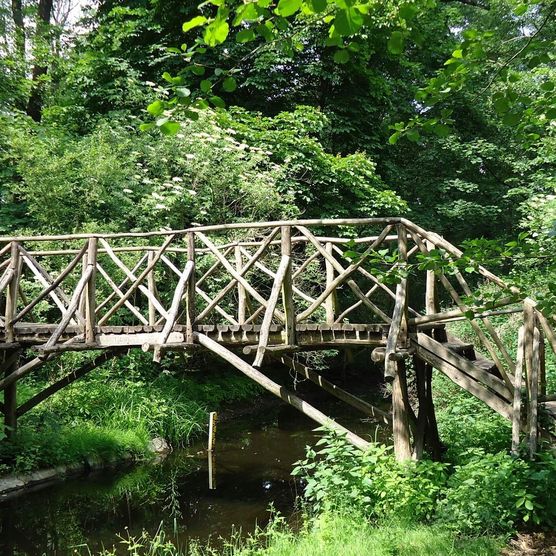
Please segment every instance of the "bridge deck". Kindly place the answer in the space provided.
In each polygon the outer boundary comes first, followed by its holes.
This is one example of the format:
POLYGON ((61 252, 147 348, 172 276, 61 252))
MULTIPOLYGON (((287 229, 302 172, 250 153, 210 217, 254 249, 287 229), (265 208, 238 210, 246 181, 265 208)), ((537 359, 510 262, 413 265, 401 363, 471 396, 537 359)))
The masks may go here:
MULTIPOLYGON (((312 323, 296 325, 296 347, 308 349, 362 345, 371 347, 386 346, 389 325, 377 324, 353 324, 349 323, 339 324, 312 323)), ((68 325, 55 348, 64 351, 117 347, 139 347, 158 344, 164 325, 151 325, 103 326, 96 331, 94 343, 84 343, 81 327, 68 325)), ((238 347, 258 345, 262 326, 258 324, 229 325, 225 324, 193 325, 193 330, 204 334, 224 345, 231 347, 238 347)), ((43 346, 56 330, 57 325, 38 323, 17 323, 14 327, 14 334, 12 343, 7 342, 5 334, 0 334, 0 340, 3 348, 43 346)), ((187 327, 182 324, 175 324, 166 342, 166 348, 171 348, 173 344, 180 349, 187 349, 186 335, 187 327)), ((268 345, 285 345, 285 326, 277 324, 270 324, 268 345)))

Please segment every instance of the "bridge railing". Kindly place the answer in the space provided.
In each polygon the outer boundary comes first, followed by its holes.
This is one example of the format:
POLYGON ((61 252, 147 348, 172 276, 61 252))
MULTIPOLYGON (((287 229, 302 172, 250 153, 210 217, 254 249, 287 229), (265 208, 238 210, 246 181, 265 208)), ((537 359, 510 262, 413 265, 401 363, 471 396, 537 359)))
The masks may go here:
MULTIPOLYGON (((538 398, 547 399, 542 352, 546 342, 556 351, 552 320, 545 317, 535 306, 482 266, 476 268, 483 282, 501 293, 489 309, 475 307, 470 300, 476 284, 471 286, 456 265, 448 271, 421 270, 423 258, 437 252, 448 261, 457 261, 463 253, 441 237, 402 218, 371 218, 365 219, 311 220, 228 224, 149 233, 81 234, 0 238, 0 332, 5 348, 17 341, 18 331, 48 330, 44 351, 61 349, 64 342, 87 347, 97 346, 104 335, 140 327, 149 338, 156 334, 156 345, 193 342, 194 329, 202 325, 227 325, 231 327, 259 327, 259 341, 255 361, 259 364, 268 346, 270 329, 279 329, 284 349, 295 346, 297 330, 302 326, 335 329, 356 324, 382 324, 387 331, 383 355, 386 375, 392 378, 396 372, 396 361, 411 353, 410 335, 419 330, 461 320, 468 322, 485 355, 495 362, 503 385, 495 394, 513 402, 521 356, 526 384, 532 385, 532 375, 538 375, 538 398), (526 339, 520 352, 500 331, 503 318, 515 329, 524 326, 526 339)), ((44 335, 37 334, 37 343, 44 342, 44 335)))

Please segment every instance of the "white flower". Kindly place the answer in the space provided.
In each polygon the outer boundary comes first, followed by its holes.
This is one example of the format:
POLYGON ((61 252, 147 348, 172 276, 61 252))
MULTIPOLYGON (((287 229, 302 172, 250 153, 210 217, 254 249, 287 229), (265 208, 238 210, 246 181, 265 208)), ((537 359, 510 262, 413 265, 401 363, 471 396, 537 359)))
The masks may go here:
POLYGON ((177 182, 181 182, 183 181, 182 178, 176 176, 172 178, 172 181, 177 182))

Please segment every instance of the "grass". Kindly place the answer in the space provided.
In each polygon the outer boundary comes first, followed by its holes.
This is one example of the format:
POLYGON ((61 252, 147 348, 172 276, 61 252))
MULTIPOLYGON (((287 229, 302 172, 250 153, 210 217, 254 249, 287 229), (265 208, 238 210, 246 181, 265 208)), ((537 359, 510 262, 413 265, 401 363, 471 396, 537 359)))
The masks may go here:
MULTIPOLYGON (((110 462, 127 456, 140 460, 149 456, 149 441, 154 437, 163 437, 175 447, 184 446, 203 433, 206 426, 208 411, 218 409, 225 403, 253 398, 260 391, 253 382, 233 372, 186 372, 174 362, 162 368, 153 365, 146 355, 137 352, 117 360, 67 387, 42 403, 20 419, 18 433, 11 442, 0 441, 0 474, 12 472, 29 472, 40 468, 81 463, 91 458, 110 462)), ((81 362, 70 359, 63 366, 45 368, 42 374, 21 382, 18 388, 18 404, 26 401, 50 381, 56 380, 81 362)))
MULTIPOLYGON (((148 555, 183 556, 373 556, 492 556, 499 555, 505 541, 501 538, 490 537, 474 538, 459 537, 454 533, 435 526, 408 524, 372 524, 360 516, 329 512, 325 512, 318 517, 308 520, 303 530, 297 533, 292 532, 281 519, 276 520, 264 531, 260 531, 247 540, 232 539, 222 548, 215 549, 194 543, 186 549, 173 544, 160 532, 152 538, 145 533, 139 538, 125 537, 121 542, 130 556, 148 555)), ((102 552, 103 556, 116 555, 115 549, 102 552)))

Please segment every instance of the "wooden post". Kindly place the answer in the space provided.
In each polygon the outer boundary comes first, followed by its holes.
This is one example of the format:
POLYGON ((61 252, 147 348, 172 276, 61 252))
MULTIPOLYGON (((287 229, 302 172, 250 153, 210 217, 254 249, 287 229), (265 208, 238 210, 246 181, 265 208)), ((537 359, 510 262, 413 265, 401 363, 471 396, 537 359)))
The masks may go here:
POLYGON ((208 451, 211 452, 215 450, 216 434, 217 412, 210 412, 209 417, 209 421, 208 444, 208 451))
MULTIPOLYGON (((187 343, 194 343, 193 328, 196 318, 195 299, 196 289, 195 266, 194 265, 190 274, 187 286, 186 309, 186 335, 185 339, 187 343)), ((195 236, 194 232, 188 232, 187 239, 188 261, 195 263, 195 236)))
MULTIPOLYGON (((9 269, 12 276, 7 288, 6 296, 5 317, 6 342, 11 343, 15 342, 15 332, 13 320, 17 312, 17 307, 20 273, 20 252, 17 242, 12 242, 11 247, 11 257, 9 269)), ((5 433, 8 438, 12 437, 17 429, 17 381, 14 381, 5 387, 4 392, 4 407, 3 405, 5 433)), ((14 372, 17 368, 17 357, 5 370, 6 377, 14 372)), ((7 351, 4 356, 9 356, 7 351)))
POLYGON ((85 289, 86 304, 85 309, 85 342, 89 344, 95 343, 96 321, 96 303, 95 299, 96 295, 96 277, 97 255, 97 239, 93 237, 89 239, 87 255, 87 268, 90 269, 90 276, 85 289))
MULTIPOLYGON (((154 326, 156 323, 156 311, 155 306, 150 296, 148 299, 148 322, 150 326, 154 326)), ((156 296, 156 288, 154 270, 154 266, 147 276, 147 286, 150 293, 153 298, 156 296)), ((148 255, 147 264, 151 266, 154 256, 154 252, 149 250, 148 255)))
MULTIPOLYGON (((80 297, 79 303, 78 312, 85 316, 86 313, 86 300, 88 296, 84 295, 80 297)), ((88 263, 88 252, 84 252, 82 260, 82 267, 81 276, 83 277, 87 271, 88 263)), ((86 326, 85 322, 83 322, 83 334, 85 334, 86 326)), ((87 241, 87 250, 89 245, 87 241)))
MULTIPOLYGON (((426 283, 425 304, 426 314, 434 314, 439 312, 437 296, 436 285, 436 278, 434 270, 426 270, 426 283)), ((425 244, 428 251, 434 248, 434 243, 433 245, 430 241, 426 241, 425 244)))
POLYGON ((530 393, 528 417, 529 425, 529 453, 531 460, 535 457, 537 450, 538 422, 538 401, 539 379, 540 355, 540 334, 539 329, 535 326, 533 333, 532 356, 532 360, 530 378, 530 393))
MULTIPOLYGON (((13 437, 17 430, 17 382, 15 381, 7 386, 4 391, 4 401, 3 405, 4 423, 4 431, 7 438, 9 439, 13 437)), ((16 370, 18 365, 18 358, 16 357, 14 361, 6 367, 5 372, 6 377, 16 370)), ((4 351, 4 358, 5 360, 12 355, 9 351, 4 351)))
POLYGON ((514 393, 513 400, 512 423, 512 439, 511 452, 516 457, 519 453, 520 436, 521 424, 521 410, 522 382, 524 359, 524 344, 525 330, 524 326, 520 326, 518 334, 517 359, 516 364, 516 368, 514 380, 514 393))
POLYGON ((412 455, 410 433, 409 417, 406 405, 406 401, 404 393, 403 383, 405 380, 405 365, 402 360, 397 363, 397 370, 392 385, 393 432, 394 448, 395 457, 399 461, 403 461, 411 459, 412 455))
POLYGON ((9 273, 11 274, 11 278, 7 286, 6 298, 5 315, 6 342, 10 343, 15 341, 15 333, 13 320, 17 312, 17 306, 19 285, 20 273, 20 254, 18 242, 12 242, 11 247, 11 256, 9 268, 9 273))
POLYGON ((291 256, 292 252, 291 241, 291 226, 283 226, 281 229, 281 250, 282 258, 287 257, 288 263, 282 284, 282 294, 285 317, 285 345, 296 345, 296 319, 294 302, 293 297, 293 286, 291 256))
MULTIPOLYGON (((334 324, 335 317, 336 293, 335 290, 332 294, 327 297, 325 301, 326 321, 327 324, 334 324)), ((330 286, 334 280, 334 268, 332 264, 328 258, 325 259, 326 277, 326 289, 330 286)), ((327 242, 325 246, 326 252, 331 256, 333 256, 333 246, 331 242, 327 242)))
MULTIPOLYGON (((245 322, 246 316, 246 292, 244 286, 238 282, 237 285, 238 301, 237 323, 242 326, 245 322)), ((236 244, 235 249, 235 255, 236 269, 238 273, 242 270, 243 266, 243 262, 241 250, 240 246, 236 244)))

